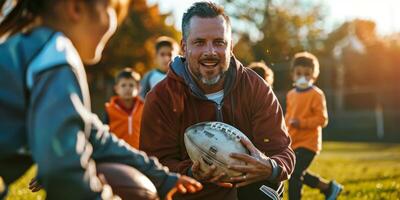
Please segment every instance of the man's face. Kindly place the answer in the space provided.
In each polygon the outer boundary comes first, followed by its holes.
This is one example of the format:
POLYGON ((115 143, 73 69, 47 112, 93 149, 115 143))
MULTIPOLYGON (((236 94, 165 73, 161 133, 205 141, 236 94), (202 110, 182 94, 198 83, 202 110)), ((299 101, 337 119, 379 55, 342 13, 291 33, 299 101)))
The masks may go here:
POLYGON ((232 49, 231 40, 231 30, 223 17, 221 16, 210 18, 202 18, 197 16, 191 17, 188 36, 186 40, 182 40, 182 46, 183 52, 187 60, 189 68, 193 76, 203 84, 209 86, 215 85, 220 82, 228 68, 232 49))
POLYGON ((168 46, 163 46, 159 48, 156 55, 156 63, 159 69, 165 72, 167 71, 169 66, 168 65, 171 61, 173 57, 177 56, 178 52, 172 48, 168 46))

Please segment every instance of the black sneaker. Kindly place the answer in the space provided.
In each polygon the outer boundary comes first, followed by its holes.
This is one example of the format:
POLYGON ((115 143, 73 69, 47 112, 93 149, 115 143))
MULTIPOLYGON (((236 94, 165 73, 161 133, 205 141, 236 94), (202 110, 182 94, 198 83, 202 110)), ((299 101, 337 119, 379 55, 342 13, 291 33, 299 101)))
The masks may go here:
POLYGON ((343 189, 343 186, 335 181, 334 180, 329 183, 329 188, 327 192, 326 191, 325 196, 326 200, 336 200, 340 193, 343 189))

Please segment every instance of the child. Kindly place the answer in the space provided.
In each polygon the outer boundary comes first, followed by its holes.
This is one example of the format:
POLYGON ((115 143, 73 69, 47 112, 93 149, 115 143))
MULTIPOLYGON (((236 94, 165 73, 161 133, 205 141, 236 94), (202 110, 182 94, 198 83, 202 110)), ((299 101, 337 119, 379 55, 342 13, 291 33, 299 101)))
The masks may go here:
MULTIPOLYGON (((17 0, 14 8, 0 24, 0 38, 8 36, 0 46, 0 129, 0 176, 7 185, 19 178, 34 162, 38 167, 37 181, 45 188, 48 199, 90 199, 111 198, 109 187, 97 177, 96 162, 100 165, 105 162, 128 165, 130 169, 136 168, 153 182, 162 198, 176 192, 194 192, 200 189, 201 185, 193 179, 169 172, 155 160, 123 143, 107 131, 107 129, 90 110, 90 98, 83 64, 94 64, 100 60, 103 47, 116 30, 118 21, 129 7, 129 1, 107 0, 93 0, 89 1, 73 0, 64 1, 44 0, 17 0)), ((5 196, 6 191, 0 191, 0 198, 5 196)), ((1 10, 5 1, 0 1, 1 10)))
POLYGON ((274 78, 274 74, 272 70, 263 62, 252 62, 251 64, 250 62, 249 68, 250 68, 254 71, 268 83, 268 85, 272 87, 273 86, 274 78))
POLYGON ((126 141, 128 144, 137 149, 139 148, 139 138, 142 112, 144 103, 137 95, 138 86, 140 78, 140 75, 128 68, 127 68, 122 71, 116 76, 114 89, 117 96, 113 96, 110 101, 105 105, 106 113, 106 118, 105 123, 109 124, 110 128, 110 131, 120 138, 126 141))
POLYGON ((317 87, 313 85, 317 79, 319 74, 319 62, 315 56, 307 52, 296 53, 291 63, 292 77, 295 88, 288 92, 287 97, 287 112, 285 118, 288 127, 288 131, 292 139, 292 148, 296 155, 296 162, 294 171, 289 181, 289 199, 294 200, 301 199, 301 192, 303 183, 313 188, 317 188, 325 195, 327 200, 335 200, 344 187, 334 181, 329 182, 307 171, 314 157, 320 152, 322 139, 322 128, 326 126, 328 122, 328 118, 325 97, 323 91, 317 87))
POLYGON ((173 39, 169 37, 165 36, 160 36, 155 43, 156 57, 155 59, 157 67, 145 74, 140 84, 141 86, 140 96, 144 99, 147 93, 159 82, 164 79, 169 68, 169 64, 174 57, 178 55, 179 51, 179 46, 177 42, 173 39))

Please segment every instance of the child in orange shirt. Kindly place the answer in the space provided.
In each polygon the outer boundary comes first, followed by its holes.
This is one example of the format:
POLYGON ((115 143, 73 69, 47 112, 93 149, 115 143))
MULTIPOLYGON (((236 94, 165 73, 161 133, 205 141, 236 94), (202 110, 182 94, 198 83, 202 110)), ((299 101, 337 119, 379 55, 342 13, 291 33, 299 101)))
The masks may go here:
POLYGON ((141 119, 144 102, 137 95, 140 75, 129 68, 126 68, 117 75, 115 82, 114 89, 117 96, 111 97, 110 101, 105 104, 106 114, 105 121, 110 127, 110 131, 133 147, 137 149, 139 148, 139 143, 140 129, 141 119))
POLYGON ((323 91, 317 87, 313 85, 319 74, 319 64, 317 58, 313 55, 307 52, 296 53, 291 63, 292 77, 295 88, 288 92, 287 97, 287 112, 285 118, 292 141, 292 147, 296 156, 296 162, 294 171, 289 181, 289 200, 296 200, 301 199, 301 192, 303 183, 313 188, 318 188, 325 196, 327 200, 335 200, 344 187, 334 181, 329 182, 307 171, 312 161, 321 150, 322 136, 322 128, 326 126, 328 122, 328 117, 325 97, 323 91))

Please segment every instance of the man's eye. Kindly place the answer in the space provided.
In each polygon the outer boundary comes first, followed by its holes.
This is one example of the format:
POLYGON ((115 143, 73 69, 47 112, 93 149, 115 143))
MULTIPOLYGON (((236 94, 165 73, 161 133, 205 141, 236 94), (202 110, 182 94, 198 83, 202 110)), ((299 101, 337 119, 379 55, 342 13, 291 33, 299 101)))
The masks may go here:
POLYGON ((214 43, 218 46, 224 46, 226 44, 225 41, 217 41, 214 43))
POLYGON ((195 41, 194 44, 198 46, 203 45, 205 43, 202 41, 195 41))

